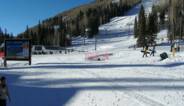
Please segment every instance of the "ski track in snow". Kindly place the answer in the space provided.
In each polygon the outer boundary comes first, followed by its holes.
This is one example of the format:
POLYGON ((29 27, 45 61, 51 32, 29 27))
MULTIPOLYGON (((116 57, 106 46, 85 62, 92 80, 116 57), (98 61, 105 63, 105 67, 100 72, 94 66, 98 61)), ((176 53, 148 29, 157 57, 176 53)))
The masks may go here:
MULTIPOLYGON (((143 95, 133 92, 128 92, 124 91, 123 94, 128 96, 129 98, 137 100, 139 102, 141 102, 142 106, 144 104, 146 106, 164 106, 164 105, 158 102, 143 95)), ((122 95, 118 95, 117 91, 115 90, 111 91, 113 92, 115 96, 116 102, 113 102, 113 106, 119 106, 117 103, 122 100, 120 99, 122 98, 118 97, 122 95)), ((92 73, 89 74, 93 74, 92 75, 97 77, 95 78, 102 79, 104 78, 99 75, 95 73, 90 72, 92 73)), ((119 86, 119 84, 117 83, 113 84, 112 86, 116 85, 119 86)), ((87 73, 89 73, 88 71, 87 73)))

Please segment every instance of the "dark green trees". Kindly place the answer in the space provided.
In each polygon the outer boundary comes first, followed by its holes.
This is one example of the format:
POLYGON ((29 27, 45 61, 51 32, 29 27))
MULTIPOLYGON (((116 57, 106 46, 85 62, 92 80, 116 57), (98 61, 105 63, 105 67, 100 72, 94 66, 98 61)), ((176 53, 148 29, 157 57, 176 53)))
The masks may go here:
POLYGON ((139 31, 138 29, 138 38, 137 42, 138 46, 145 46, 147 43, 146 26, 146 22, 145 11, 143 6, 142 4, 141 9, 139 13, 139 17, 138 15, 139 19, 138 24, 139 31))
POLYGON ((155 43, 156 36, 158 31, 158 23, 157 18, 158 20, 157 13, 156 9, 154 9, 154 5, 152 11, 148 16, 146 16, 145 11, 143 6, 141 6, 141 10, 140 10, 138 18, 139 16, 138 23, 137 21, 137 17, 135 20, 134 30, 135 38, 137 38, 137 45, 140 47, 148 45, 153 45, 153 43, 155 43))
POLYGON ((6 28, 3 32, 2 28, 0 28, 0 46, 4 41, 6 39, 13 39, 14 38, 13 34, 10 34, 6 31, 8 30, 6 28))
POLYGON ((171 42, 171 43, 175 41, 174 40, 178 39, 183 40, 184 38, 184 26, 183 28, 184 24, 184 0, 169 0, 169 38, 171 42))
POLYGON ((153 45, 153 43, 155 43, 156 36, 158 31, 158 23, 157 18, 158 20, 156 9, 155 11, 153 7, 152 12, 153 13, 150 13, 147 19, 147 33, 148 37, 147 42, 149 45, 153 45))
POLYGON ((136 16, 134 24, 134 37, 137 38, 139 34, 138 21, 136 16))

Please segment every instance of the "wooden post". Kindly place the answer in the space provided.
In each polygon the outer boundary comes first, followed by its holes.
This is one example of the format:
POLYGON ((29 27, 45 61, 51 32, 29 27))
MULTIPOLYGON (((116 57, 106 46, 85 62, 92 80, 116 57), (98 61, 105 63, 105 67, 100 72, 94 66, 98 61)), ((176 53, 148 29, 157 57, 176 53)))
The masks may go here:
POLYGON ((7 67, 7 62, 5 58, 4 59, 4 67, 7 67))

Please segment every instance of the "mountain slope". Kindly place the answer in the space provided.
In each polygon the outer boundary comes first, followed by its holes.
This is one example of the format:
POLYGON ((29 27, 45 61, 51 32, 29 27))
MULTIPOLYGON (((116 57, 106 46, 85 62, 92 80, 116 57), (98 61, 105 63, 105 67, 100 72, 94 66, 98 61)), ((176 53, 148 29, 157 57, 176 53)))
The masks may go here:
POLYGON ((98 27, 103 24, 109 22, 110 18, 117 16, 121 16, 124 13, 130 9, 135 5, 141 1, 139 0, 128 0, 130 1, 124 0, 119 0, 119 2, 112 2, 111 0, 105 1, 99 0, 101 1, 96 2, 92 2, 92 3, 80 6, 64 12, 55 16, 42 21, 43 22, 40 21, 38 25, 32 28, 27 27, 27 30, 23 33, 18 36, 19 37, 28 38, 32 39, 32 43, 35 45, 40 45, 61 46, 69 46, 71 45, 70 40, 71 37, 73 37, 87 34, 88 37, 91 38, 98 33, 98 27), (91 29, 89 30, 88 35, 85 31, 87 29, 91 29), (69 35, 69 37, 66 36, 69 35))
MULTIPOLYGON (((148 14, 151 10, 153 4, 151 0, 143 0, 143 3, 141 4, 139 4, 125 14, 125 16, 120 17, 116 17, 112 19, 111 20, 110 22, 104 25, 101 25, 99 29, 100 34, 107 34, 105 33, 111 34, 119 32, 129 32, 127 33, 133 32, 134 24, 135 17, 139 16, 138 15, 138 13, 142 4, 144 5, 146 13, 148 14)), ((156 3, 160 0, 153 0, 154 3, 156 3)))

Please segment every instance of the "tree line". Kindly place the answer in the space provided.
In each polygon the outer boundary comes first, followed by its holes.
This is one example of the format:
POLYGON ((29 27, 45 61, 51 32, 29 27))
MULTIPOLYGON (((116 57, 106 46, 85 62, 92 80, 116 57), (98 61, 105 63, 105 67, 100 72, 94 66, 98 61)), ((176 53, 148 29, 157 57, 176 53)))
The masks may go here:
POLYGON ((148 14, 145 13, 145 10, 143 5, 142 4, 140 11, 138 15, 139 16, 135 18, 134 31, 135 38, 137 38, 137 46, 140 47, 151 45, 153 45, 155 42, 155 38, 156 40, 157 33, 159 29, 158 28, 158 17, 157 12, 158 14, 156 6, 153 6, 152 8, 152 12, 148 14))
POLYGON ((169 0, 169 28, 168 26, 169 32, 169 38, 171 42, 171 43, 175 40, 177 39, 182 40, 184 39, 184 0, 169 0))
MULTIPOLYGON (((155 10, 153 8, 153 12, 158 13, 159 11, 159 16, 156 16, 158 17, 154 19, 159 19, 157 18, 161 19, 159 20, 160 22, 158 23, 158 20, 153 20, 156 21, 157 21, 157 27, 160 28, 168 29, 168 39, 169 39, 171 44, 176 42, 176 40, 179 41, 184 40, 184 0, 161 0, 162 3, 157 6, 154 7, 156 7, 155 10)), ((137 37, 138 39, 137 43, 139 47, 145 45, 145 42, 149 42, 149 40, 147 40, 148 36, 148 35, 150 36, 152 34, 148 34, 144 27, 145 25, 148 30, 149 28, 149 24, 148 24, 150 19, 148 19, 150 15, 148 16, 143 16, 143 12, 142 14, 140 11, 139 16, 135 21, 135 23, 136 23, 134 27, 135 31, 134 31, 136 39, 137 37), (146 19, 147 20, 142 22, 141 20, 144 20, 145 17, 146 19), (141 19, 139 22, 139 18, 141 19), (141 13, 142 15, 140 15, 141 13), (141 35, 143 36, 140 36, 141 35)))
MULTIPOLYGON (((124 15, 128 10, 137 4, 141 2, 141 0, 121 0, 117 3, 113 3, 111 2, 107 4, 97 5, 90 7, 88 7, 81 9, 72 15, 59 15, 42 21, 39 21, 37 26, 32 28, 27 27, 24 33, 19 34, 17 38, 27 38, 32 39, 34 45, 40 45, 69 46, 71 45, 71 38, 73 37, 80 36, 84 36, 89 38, 93 38, 98 32, 98 27, 103 24, 109 22, 111 18, 124 15), (85 30, 88 28, 88 32, 87 34, 85 30)), ((103 1, 104 2, 105 1, 101 0, 97 2, 99 2, 103 1)))
POLYGON ((2 28, 0 28, 0 45, 7 39, 13 39, 14 37, 12 33, 11 34, 7 32, 7 29, 2 30, 2 28))

